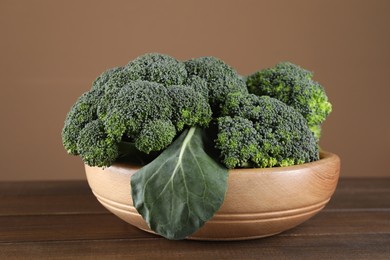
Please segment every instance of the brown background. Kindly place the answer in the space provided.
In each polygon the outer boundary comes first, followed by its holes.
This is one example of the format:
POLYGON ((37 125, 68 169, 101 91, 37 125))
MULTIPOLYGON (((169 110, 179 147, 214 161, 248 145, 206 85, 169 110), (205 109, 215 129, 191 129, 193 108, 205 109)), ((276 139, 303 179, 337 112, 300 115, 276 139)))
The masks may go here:
POLYGON ((60 134, 66 113, 77 97, 90 88, 91 82, 105 69, 126 64, 129 60, 147 52, 159 52, 169 54, 181 59, 210 55, 220 57, 244 75, 286 60, 296 63, 315 72, 315 79, 324 85, 334 109, 324 126, 321 146, 325 149, 339 154, 342 159, 342 176, 390 176, 389 164, 390 130, 389 114, 390 38, 390 1, 237 1, 182 0, 166 1, 0 1, 0 166, 0 180, 80 179, 85 178, 81 160, 77 157, 67 156, 62 146, 60 134))

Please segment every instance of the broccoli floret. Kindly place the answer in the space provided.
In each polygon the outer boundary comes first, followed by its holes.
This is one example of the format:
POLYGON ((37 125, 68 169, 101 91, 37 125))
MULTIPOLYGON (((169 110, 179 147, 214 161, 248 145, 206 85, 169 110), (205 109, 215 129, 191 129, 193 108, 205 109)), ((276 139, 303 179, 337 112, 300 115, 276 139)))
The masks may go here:
POLYGON ((232 118, 228 116, 217 118, 218 128, 219 129, 216 143, 216 147, 219 149, 222 156, 222 162, 226 167, 231 169, 239 166, 244 167, 249 165, 250 160, 256 156, 259 152, 258 143, 256 139, 257 133, 253 125, 252 121, 241 117, 236 117, 232 118))
POLYGON ((166 86, 175 85, 179 85, 184 84, 187 78, 187 72, 183 63, 170 56, 162 54, 154 53, 151 53, 140 56, 127 64, 126 69, 130 74, 139 75, 139 79, 147 81, 155 82, 160 83, 166 86))
MULTIPOLYGON (((133 143, 134 147, 144 153, 159 151, 168 146, 176 135, 177 131, 181 131, 184 127, 197 125, 206 127, 211 120, 211 111, 208 101, 208 88, 205 80, 197 76, 187 77, 187 72, 183 63, 169 56, 160 54, 146 54, 130 62, 127 66, 106 70, 94 82, 91 91, 84 94, 76 103, 68 114, 62 134, 64 147, 69 153, 82 156, 87 164, 107 166, 112 163, 111 157, 106 160, 101 159, 96 152, 101 149, 102 142, 96 143, 90 142, 96 146, 79 150, 77 144, 81 139, 81 133, 88 124, 98 119, 99 123, 100 134, 113 144, 112 149, 116 149, 122 141, 133 143), (95 162, 91 157, 96 154, 95 162)), ((98 127, 94 124, 94 130, 98 127)), ((88 135, 94 138, 98 136, 88 135)), ((86 143, 85 137, 82 142, 86 143)))
POLYGON ((177 131, 181 131, 186 126, 190 127, 196 125, 206 127, 211 120, 211 110, 208 103, 201 93, 196 92, 192 87, 184 85, 180 86, 171 86, 167 87, 158 83, 146 81, 132 81, 121 88, 114 88, 106 93, 101 100, 98 111, 99 119, 103 121, 107 134, 115 140, 119 141, 125 138, 135 143, 137 149, 143 152, 148 153, 152 151, 160 151, 169 145, 172 141, 177 131), (175 129, 171 128, 174 123, 175 129), (156 134, 161 130, 160 135, 156 134))
POLYGON ((197 92, 201 93, 201 94, 208 102, 209 98, 209 92, 208 88, 207 81, 197 76, 193 75, 193 76, 188 77, 185 85, 187 85, 191 87, 197 92))
POLYGON ((110 165, 117 159, 119 155, 118 150, 118 142, 112 139, 105 133, 104 126, 102 122, 98 120, 95 120, 88 123, 81 131, 78 138, 77 145, 77 150, 85 163, 91 166, 96 166, 101 167, 110 165))
POLYGON ((172 86, 168 88, 168 93, 172 100, 173 110, 172 119, 178 131, 182 131, 185 126, 191 127, 192 126, 198 125, 203 127, 207 127, 212 118, 211 109, 207 101, 201 93, 195 91, 195 89, 189 86, 172 86))
POLYGON ((131 81, 121 88, 113 88, 103 96, 102 91, 94 90, 86 93, 80 97, 69 113, 66 120, 62 135, 64 145, 68 152, 82 157, 85 163, 91 166, 108 166, 112 164, 118 156, 119 152, 119 143, 123 140, 135 142, 136 147, 141 151, 147 153, 160 150, 164 148, 170 144, 175 136, 176 130, 171 121, 172 113, 172 101, 167 90, 164 86, 157 83, 144 81, 131 81), (105 116, 97 115, 97 107, 101 108, 104 105, 105 116), (103 99, 107 102, 102 103, 103 99))
POLYGON ((112 76, 121 72, 123 68, 119 67, 115 67, 117 68, 112 68, 107 70, 101 74, 101 75, 96 78, 92 85, 92 90, 98 90, 105 89, 106 85, 106 84, 112 77, 112 76))
MULTIPOLYGON (((248 76, 246 81, 249 92, 261 96, 265 95, 276 98, 298 110, 304 117, 307 121, 309 126, 315 130, 326 118, 332 109, 331 104, 330 104, 323 88, 319 83, 312 80, 312 73, 298 66, 288 62, 278 63, 274 68, 265 69, 248 76)), ((313 133, 318 136, 319 132, 317 131, 313 133)))
POLYGON ((133 81, 112 94, 110 98, 110 102, 106 110, 106 115, 103 120, 107 133, 116 140, 120 140, 125 133, 129 139, 135 140, 142 129, 144 124, 157 119, 166 120, 170 119, 172 115, 172 102, 166 87, 157 83, 145 81, 133 81))
POLYGON ((135 79, 137 78, 136 73, 132 74, 125 69, 120 69, 110 75, 110 77, 107 81, 103 86, 104 93, 98 103, 97 113, 99 118, 104 121, 107 114, 107 110, 111 105, 112 100, 114 99, 121 88, 127 85, 132 85, 134 81, 138 81, 135 79))
POLYGON ((126 85, 130 82, 133 81, 138 80, 142 77, 137 72, 129 70, 126 68, 121 68, 113 72, 109 75, 109 77, 103 87, 106 92, 115 89, 121 88, 126 85))
POLYGON ((278 64, 273 68, 264 69, 254 73, 246 78, 246 82, 249 92, 255 94, 259 96, 266 95, 276 98, 286 103, 288 103, 292 100, 293 96, 293 87, 298 84, 310 80, 313 76, 311 72, 291 63, 287 62, 283 62, 278 64))
POLYGON ((176 134, 176 130, 174 124, 169 120, 165 120, 157 119, 159 120, 150 121, 146 123, 138 136, 135 141, 135 145, 138 150, 148 154, 152 151, 159 151, 167 147, 171 143, 174 138, 176 134))
POLYGON ((102 94, 102 92, 98 90, 92 90, 87 92, 80 96, 76 102, 68 112, 62 132, 62 139, 63 145, 69 154, 78 155, 77 146, 77 142, 80 131, 84 128, 86 124, 98 118, 96 114, 98 102, 102 94))
POLYGON ((318 149, 316 140, 308 127, 307 122, 300 113, 293 108, 278 100, 267 96, 263 96, 259 97, 252 94, 230 94, 227 99, 223 107, 223 114, 226 115, 218 120, 218 133, 216 141, 216 146, 221 152, 222 158, 225 164, 229 168, 233 168, 237 166, 245 167, 249 165, 256 167, 262 167, 285 166, 299 164, 313 161, 318 159, 318 149), (253 145, 253 140, 243 133, 238 138, 234 138, 238 131, 244 132, 242 128, 256 139, 256 145, 253 145), (231 136, 231 140, 226 141, 227 136, 231 136), (258 150, 254 149, 257 145, 258 150))
POLYGON ((200 58, 192 59, 185 62, 185 65, 189 76, 198 76, 206 80, 209 91, 209 97, 211 106, 216 113, 217 109, 220 103, 222 103, 228 94, 232 92, 236 92, 247 93, 247 89, 244 81, 233 68, 228 65, 221 60, 214 57, 202 57, 200 58))
POLYGON ((259 101, 259 97, 253 94, 231 93, 227 96, 225 102, 221 106, 221 115, 226 116, 230 115, 231 116, 239 116, 250 119, 255 119, 261 111, 262 107, 257 104, 259 101))

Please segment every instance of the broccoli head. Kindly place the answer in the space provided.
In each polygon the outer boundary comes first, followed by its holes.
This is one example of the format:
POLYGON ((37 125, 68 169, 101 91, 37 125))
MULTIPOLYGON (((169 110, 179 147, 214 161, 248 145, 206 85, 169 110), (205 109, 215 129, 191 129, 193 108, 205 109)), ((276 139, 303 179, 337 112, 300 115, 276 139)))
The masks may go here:
POLYGON ((185 66, 187 70, 189 76, 198 76, 206 80, 209 93, 209 97, 210 105, 216 113, 219 105, 219 104, 223 102, 227 95, 232 92, 236 92, 247 93, 247 89, 244 81, 238 73, 231 67, 221 60, 214 57, 202 57, 200 58, 192 59, 185 62, 185 66))
POLYGON ((133 60, 128 63, 125 69, 128 74, 134 75, 138 75, 140 77, 138 79, 147 81, 160 83, 166 86, 175 85, 179 85, 184 84, 187 78, 187 72, 183 63, 170 56, 162 54, 154 53, 149 53, 141 56, 133 60))
POLYGON ((218 133, 216 141, 216 146, 221 152, 222 159, 227 168, 255 166, 254 167, 288 166, 313 161, 318 159, 318 149, 316 140, 308 127, 307 122, 300 113, 293 108, 278 100, 267 96, 263 96, 259 97, 252 94, 239 94, 235 93, 229 95, 223 107, 222 112, 224 116, 218 119, 218 133))
POLYGON ((251 165, 250 161, 254 159, 259 152, 258 143, 256 137, 257 133, 251 120, 241 117, 235 117, 225 116, 217 119, 218 129, 218 134, 216 142, 216 146, 220 151, 223 164, 228 168, 232 169, 238 166, 243 167, 251 165))
POLYGON ((87 92, 80 96, 76 102, 71 108, 66 117, 63 129, 62 130, 62 141, 65 148, 69 154, 78 155, 77 144, 78 137, 80 132, 85 126, 87 124, 97 118, 96 114, 98 102, 101 96, 102 96, 102 92, 98 90, 92 90, 87 92))
POLYGON ((136 72, 135 71, 131 71, 125 68, 120 68, 110 74, 109 77, 103 87, 106 92, 114 89, 116 91, 120 88, 126 85, 130 82, 132 81, 139 80, 141 76, 136 72))
POLYGON ((125 141, 130 141, 135 143, 135 147, 140 151, 144 153, 161 150, 170 144, 176 135, 176 129, 171 120, 172 116, 172 100, 166 88, 162 85, 157 83, 145 81, 130 81, 125 86, 112 88, 104 93, 102 88, 92 90, 82 95, 68 113, 62 133, 62 138, 65 149, 70 153, 76 155, 80 155, 85 163, 91 166, 109 166, 120 156, 120 142, 125 141), (100 114, 104 111, 104 116, 100 114))
POLYGON ((135 140, 142 129, 145 123, 159 119, 164 120, 169 120, 172 115, 172 101, 165 86, 154 82, 144 81, 132 81, 116 91, 110 92, 110 96, 108 104, 104 110, 106 114, 103 118, 103 122, 106 130, 109 135, 116 140, 121 140, 124 134, 131 140, 135 140))
POLYGON ((175 137, 186 128, 198 126, 206 129, 212 121, 218 129, 215 142, 224 164, 229 168, 242 167, 261 167, 284 166, 312 161, 318 158, 318 149, 313 133, 319 138, 321 124, 331 109, 323 88, 313 80, 310 72, 290 63, 280 63, 275 68, 263 70, 247 77, 248 90, 242 77, 232 68, 219 59, 212 57, 205 57, 181 62, 167 55, 153 53, 143 55, 130 62, 124 67, 113 68, 104 72, 93 82, 92 89, 82 95, 72 107, 67 115, 62 133, 63 144, 68 153, 81 156, 85 163, 94 166, 108 166, 123 155, 130 154, 139 158, 148 154, 154 156, 171 144, 175 137))
MULTIPOLYGON (((96 78, 92 85, 92 90, 104 90, 108 81, 113 79, 115 77, 113 76, 119 74, 122 72, 123 68, 119 67, 115 67, 107 70, 101 74, 101 75, 96 78)), ((109 83, 112 84, 112 82, 109 83)))
POLYGON ((207 101, 202 94, 203 93, 198 92, 193 88, 189 86, 184 85, 182 86, 171 86, 168 88, 168 92, 172 100, 173 109, 172 112, 172 120, 175 124, 178 131, 181 131, 186 126, 190 127, 196 125, 207 127, 212 118, 211 109, 207 101))
POLYGON ((319 131, 317 131, 317 127, 324 121, 332 109, 325 92, 322 86, 317 82, 312 80, 312 73, 298 66, 288 62, 278 63, 274 68, 265 69, 257 72, 247 77, 247 85, 249 92, 261 96, 266 95, 280 100, 298 110, 304 117, 307 121, 309 126, 315 131, 314 134, 319 137, 319 131))
POLYGON ((167 147, 172 141, 175 136, 177 131, 181 131, 185 126, 190 127, 196 125, 206 127, 211 120, 211 110, 209 104, 202 94, 196 91, 192 87, 185 85, 178 85, 166 87, 164 85, 154 82, 137 80, 129 82, 128 84, 120 88, 114 88, 106 92, 104 96, 101 100, 98 107, 98 117, 104 124, 105 130, 110 137, 118 142, 124 138, 130 142, 134 142, 137 149, 145 153, 149 153, 153 151, 159 151, 167 147))
POLYGON ((187 78, 185 86, 186 85, 187 85, 193 88, 195 91, 200 93, 205 99, 207 102, 209 99, 209 92, 208 88, 207 81, 197 76, 194 75, 187 78))
POLYGON ((176 129, 172 122, 168 119, 162 120, 161 118, 156 120, 150 121, 145 124, 139 134, 135 140, 135 145, 138 150, 148 154, 152 151, 159 151, 165 148, 170 144, 171 144, 173 140, 176 135, 176 129))
POLYGON ((131 143, 135 149, 146 154, 151 152, 160 151, 168 146, 173 140, 177 133, 187 127, 196 125, 207 127, 212 118, 211 108, 208 102, 208 88, 206 80, 195 75, 188 77, 184 63, 166 55, 153 53, 143 55, 130 62, 124 67, 113 68, 102 73, 92 84, 92 89, 81 96, 73 106, 67 116, 62 133, 63 144, 68 153, 81 156, 87 164, 95 166, 109 166, 117 156, 122 143, 131 143), (87 142, 87 136, 97 139, 95 141, 87 142), (105 154, 109 157, 105 161, 101 154, 105 154), (92 147, 86 147, 82 145, 88 143, 92 147), (92 130, 96 131, 96 135, 91 134, 92 130), (116 155, 112 150, 117 150, 116 155))
POLYGON ((80 131, 79 136, 77 142, 77 150, 81 157, 85 163, 91 166, 96 166, 101 167, 110 165, 117 159, 119 155, 119 151, 118 142, 109 137, 104 130, 104 126, 102 122, 98 120, 93 120, 85 125, 85 127, 80 131))
POLYGON ((160 83, 166 86, 180 84, 184 84, 187 79, 187 72, 183 63, 170 56, 156 53, 151 53, 140 56, 131 61, 124 67, 109 69, 101 74, 94 82, 91 89, 104 89, 105 91, 109 91, 113 88, 120 88, 132 81, 141 80, 160 83))

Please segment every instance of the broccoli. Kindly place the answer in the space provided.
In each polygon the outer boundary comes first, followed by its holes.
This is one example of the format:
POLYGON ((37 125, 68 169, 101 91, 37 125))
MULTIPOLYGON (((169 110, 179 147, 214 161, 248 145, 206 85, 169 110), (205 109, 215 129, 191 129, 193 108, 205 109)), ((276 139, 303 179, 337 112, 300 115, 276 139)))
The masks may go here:
POLYGON ((106 70, 93 82, 91 90, 83 94, 72 107, 67 115, 62 133, 63 144, 68 153, 81 156, 86 164, 93 166, 109 166, 125 153, 137 153, 136 157, 149 154, 156 155, 170 145, 183 130, 196 126, 206 128, 211 124, 216 126, 217 132, 214 144, 219 152, 223 162, 228 168, 241 167, 262 167, 283 166, 308 162, 318 159, 318 149, 316 141, 312 133, 319 139, 321 128, 321 124, 332 109, 323 89, 318 83, 312 80, 312 73, 290 63, 280 63, 274 68, 260 71, 246 78, 246 82, 236 71, 221 60, 213 57, 204 57, 181 62, 167 55, 152 53, 143 55, 131 61, 125 66, 106 70), (133 149, 121 149, 126 146, 133 149))
POLYGON ((243 167, 262 167, 285 166, 305 163, 313 161, 318 159, 318 150, 317 143, 308 126, 306 121, 300 113, 293 108, 278 100, 267 96, 258 96, 250 94, 231 93, 227 98, 225 103, 222 107, 222 117, 218 118, 217 122, 218 126, 218 132, 216 141, 216 148, 220 150, 223 162, 228 168, 243 167))
POLYGON ((79 136, 77 142, 77 148, 80 155, 85 163, 92 166, 96 166, 100 167, 110 165, 118 158, 119 154, 119 147, 117 142, 109 137, 104 130, 104 126, 102 122, 98 120, 94 120, 86 124, 84 128, 80 131, 79 136))
POLYGON ((132 143, 137 150, 145 154, 161 151, 169 145, 180 131, 187 127, 198 125, 206 128, 212 119, 212 114, 208 99, 207 81, 195 75, 188 77, 184 63, 177 60, 167 55, 157 54, 145 54, 130 62, 124 67, 113 68, 104 72, 93 82, 91 90, 82 95, 73 106, 67 116, 62 133, 63 144, 68 153, 81 156, 86 164, 93 166, 109 166, 121 155, 120 148, 123 142, 132 143), (88 138, 95 139, 88 142, 88 138))
MULTIPOLYGON (((92 90, 104 90, 106 87, 106 83, 111 79, 112 81, 113 75, 120 74, 123 69, 124 68, 119 67, 115 67, 107 70, 101 74, 101 75, 96 78, 92 85, 92 90)), ((110 83, 112 84, 111 81, 110 83)))
POLYGON ((209 92, 208 88, 207 81, 197 76, 193 75, 194 76, 189 76, 186 81, 186 83, 185 85, 192 87, 195 91, 200 93, 206 100, 207 102, 209 99, 209 92))
POLYGON ((68 113, 65 122, 64 127, 62 131, 62 139, 64 147, 69 154, 78 155, 77 142, 79 133, 85 126, 87 124, 97 118, 97 113, 96 115, 98 101, 102 95, 102 92, 98 90, 92 90, 87 92, 80 96, 76 102, 72 107, 68 113))
POLYGON ((225 116, 217 119, 218 127, 218 137, 216 141, 216 146, 220 151, 223 160, 222 162, 226 167, 231 169, 237 166, 249 166, 249 161, 259 153, 258 142, 256 138, 257 133, 251 120, 241 117, 235 117, 225 116))
POLYGON ((330 104, 323 88, 318 82, 312 80, 313 74, 310 72, 298 66, 288 62, 283 62, 278 64, 273 68, 265 69, 248 76, 246 81, 249 92, 260 96, 265 95, 276 98, 298 110, 304 117, 307 121, 310 127, 318 140, 320 136, 320 125, 326 118, 332 110, 331 104, 330 104))
POLYGON ((176 135, 176 131, 175 127, 172 122, 168 119, 164 120, 160 119, 156 119, 158 120, 153 120, 146 123, 139 134, 135 141, 135 146, 138 150, 148 154, 152 151, 159 151, 167 147, 172 141, 176 135))
POLYGON ((122 87, 131 81, 141 80, 160 83, 166 86, 184 84, 187 79, 187 72, 183 63, 170 56, 156 53, 147 53, 149 54, 142 55, 131 61, 124 67, 120 67, 109 69, 101 74, 93 83, 92 88, 93 90, 98 89, 104 89, 106 92, 113 88, 120 88, 122 87))
POLYGON ((100 107, 98 111, 104 110, 106 115, 105 117, 100 116, 105 125, 108 135, 117 140, 121 140, 124 134, 129 139, 135 141, 136 147, 141 151, 148 153, 151 151, 158 151, 164 148, 171 143, 177 131, 181 131, 186 126, 190 127, 196 125, 207 126, 211 119, 211 110, 207 102, 202 95, 189 86, 172 86, 166 87, 158 83, 146 81, 133 81, 116 92, 110 92, 110 102, 105 104, 107 108, 102 110, 100 107), (150 127, 150 122, 159 122, 158 126, 150 127), (157 130, 166 129, 160 132, 157 139, 157 130), (149 128, 145 130, 145 125, 149 125, 149 128), (150 146, 154 138, 155 144, 150 146))
POLYGON ((193 59, 184 62, 189 76, 198 76, 206 80, 209 92, 209 100, 214 113, 218 113, 218 107, 224 100, 228 94, 232 92, 236 92, 247 93, 247 89, 244 81, 240 75, 236 71, 221 60, 214 57, 203 57, 199 58, 193 59))
POLYGON ((165 86, 154 82, 144 81, 132 81, 115 92, 111 92, 110 101, 105 111, 107 115, 102 119, 106 130, 109 136, 116 140, 121 140, 124 134, 130 139, 135 141, 139 135, 145 123, 158 119, 163 120, 170 120, 172 116, 172 101, 165 86))
POLYGON ((162 54, 154 53, 150 53, 141 56, 132 61, 128 63, 125 69, 127 72, 133 75, 139 75, 139 79, 154 82, 160 83, 166 86, 175 85, 179 85, 184 84, 187 78, 187 72, 184 63, 181 62, 170 56, 162 54))
POLYGON ((172 86, 167 89, 169 94, 172 99, 173 111, 173 121, 175 124, 178 131, 182 131, 185 126, 191 126, 198 125, 203 127, 207 127, 212 118, 211 115, 212 115, 210 106, 204 96, 201 92, 197 92, 194 88, 187 86, 172 86))

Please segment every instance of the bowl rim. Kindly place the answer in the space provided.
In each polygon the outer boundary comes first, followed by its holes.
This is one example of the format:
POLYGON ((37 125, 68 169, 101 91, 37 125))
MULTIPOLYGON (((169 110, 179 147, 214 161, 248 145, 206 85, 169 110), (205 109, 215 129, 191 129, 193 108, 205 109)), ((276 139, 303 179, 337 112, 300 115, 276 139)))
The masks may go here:
MULTIPOLYGON (((272 173, 276 172, 281 173, 293 172, 301 170, 304 168, 309 168, 316 167, 328 164, 336 163, 340 163, 340 159, 338 155, 324 150, 320 150, 319 155, 319 159, 315 161, 296 165, 287 166, 283 166, 263 168, 241 168, 229 169, 229 175, 244 174, 258 174, 265 173, 263 174, 272 173)), ((107 168, 107 169, 112 168, 112 169, 119 168, 124 168, 132 170, 137 171, 144 166, 123 162, 117 162, 107 168)), ((91 167, 89 166, 85 164, 85 166, 91 167)))

